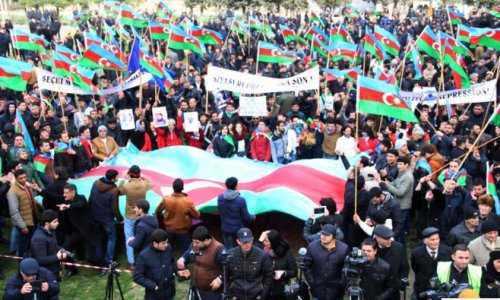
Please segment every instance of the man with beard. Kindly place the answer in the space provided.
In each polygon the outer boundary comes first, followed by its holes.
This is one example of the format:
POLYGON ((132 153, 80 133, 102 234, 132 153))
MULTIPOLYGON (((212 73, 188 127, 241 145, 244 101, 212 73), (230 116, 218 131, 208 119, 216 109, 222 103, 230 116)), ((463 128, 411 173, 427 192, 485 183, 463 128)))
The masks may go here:
POLYGON ((177 261, 177 268, 187 276, 191 276, 197 299, 210 300, 216 300, 221 299, 221 293, 220 288, 222 284, 222 254, 225 248, 222 244, 213 237, 206 227, 200 226, 193 231, 192 238, 192 244, 177 261), (187 264, 192 264, 191 270, 184 270, 187 264))

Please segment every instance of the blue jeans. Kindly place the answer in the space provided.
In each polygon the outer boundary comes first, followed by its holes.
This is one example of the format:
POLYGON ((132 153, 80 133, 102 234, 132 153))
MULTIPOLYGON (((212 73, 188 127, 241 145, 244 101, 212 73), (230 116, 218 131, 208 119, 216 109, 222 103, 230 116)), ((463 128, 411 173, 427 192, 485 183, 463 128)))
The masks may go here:
POLYGON ((132 237, 134 236, 134 228, 135 220, 124 217, 124 229, 125 241, 126 247, 127 261, 130 265, 135 263, 134 252, 134 248, 133 248, 127 244, 127 240, 132 237))
POLYGON ((235 241, 237 236, 236 233, 230 233, 222 232, 223 241, 226 249, 230 249, 235 247, 236 246, 235 241))
POLYGON ((30 230, 29 233, 25 234, 22 233, 20 228, 16 227, 18 226, 13 226, 11 241, 11 247, 13 241, 14 249, 10 249, 16 251, 16 255, 19 256, 23 257, 26 252, 30 249, 30 243, 31 237, 33 230, 30 230))
POLYGON ((331 155, 324 153, 323 154, 322 158, 325 159, 337 160, 338 158, 338 156, 336 155, 331 155))
POLYGON ((107 236, 106 252, 103 256, 103 247, 102 242, 98 243, 97 248, 97 256, 101 258, 104 256, 104 261, 108 263, 113 261, 117 235, 116 232, 116 225, 114 221, 111 221, 103 223, 99 222, 99 223, 104 230, 107 236))

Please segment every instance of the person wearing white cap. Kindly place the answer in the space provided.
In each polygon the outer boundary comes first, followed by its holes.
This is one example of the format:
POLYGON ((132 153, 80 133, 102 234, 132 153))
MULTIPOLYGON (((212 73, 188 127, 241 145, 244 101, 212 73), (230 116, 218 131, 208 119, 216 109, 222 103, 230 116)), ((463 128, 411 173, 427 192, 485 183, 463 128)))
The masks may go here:
POLYGON ((114 157, 118 152, 120 148, 116 142, 113 137, 107 136, 107 130, 106 126, 102 125, 98 127, 98 136, 92 140, 92 148, 93 156, 96 160, 100 162, 105 161, 114 157))

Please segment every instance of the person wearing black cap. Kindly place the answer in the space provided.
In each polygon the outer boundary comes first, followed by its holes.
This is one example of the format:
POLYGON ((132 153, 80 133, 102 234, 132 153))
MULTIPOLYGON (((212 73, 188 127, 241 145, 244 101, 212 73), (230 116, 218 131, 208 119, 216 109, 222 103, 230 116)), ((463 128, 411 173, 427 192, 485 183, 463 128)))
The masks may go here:
POLYGON ((471 207, 465 207, 463 215, 465 220, 452 228, 446 239, 446 244, 451 247, 453 247, 458 244, 463 244, 467 245, 471 241, 476 238, 480 236, 481 232, 480 234, 478 227, 479 221, 479 212, 471 207))
POLYGON ((243 299, 247 300, 254 299, 262 299, 266 298, 270 291, 273 278, 273 266, 270 257, 261 249, 253 245, 254 238, 252 231, 248 228, 240 228, 237 233, 237 242, 238 246, 229 250, 229 264, 227 268, 227 280, 229 283, 229 299, 243 299))
MULTIPOLYGON (((125 240, 128 240, 134 236, 134 224, 137 217, 134 208, 139 200, 143 200, 146 199, 146 192, 152 188, 152 184, 149 179, 148 179, 142 175, 140 167, 136 165, 131 165, 124 180, 121 180, 118 186, 121 195, 125 195, 126 197, 124 227, 125 240)), ((133 270, 135 260, 134 255, 134 249, 126 244, 127 262, 129 269, 133 270)))
POLYGON ((40 299, 42 300, 57 299, 60 291, 59 284, 50 270, 43 267, 40 267, 37 261, 33 258, 24 258, 19 265, 19 272, 11 277, 7 282, 3 297, 4 300, 31 299, 40 299))
POLYGON ((482 225, 480 230, 482 235, 471 241, 468 245, 470 252, 470 263, 476 265, 480 266, 484 266, 488 261, 489 257, 489 253, 496 249, 500 249, 500 237, 498 237, 498 226, 496 222, 492 220, 486 220, 482 225))
POLYGON ((500 280, 500 249, 492 251, 489 255, 489 260, 483 268, 483 273, 480 292, 480 298, 500 298, 500 288, 499 284, 500 280))
POLYGON ((423 230, 421 234, 421 238, 423 242, 423 245, 418 246, 412 251, 411 258, 411 266, 415 274, 414 295, 416 297, 422 292, 429 290, 429 280, 434 276, 438 261, 449 261, 451 258, 451 253, 452 249, 440 241, 439 229, 432 227, 428 227, 423 230))
POLYGON ((307 263, 304 271, 305 277, 310 286, 313 299, 342 299, 345 288, 341 280, 341 274, 345 257, 348 255, 348 246, 344 243, 337 240, 335 235, 336 231, 334 226, 330 224, 325 224, 321 230, 320 239, 309 244, 304 258, 307 263))
POLYGON ((399 288, 394 293, 390 299, 400 299, 399 289, 403 290, 405 290, 408 283, 409 266, 405 248, 401 243, 394 240, 393 237, 395 236, 393 231, 384 225, 376 225, 373 231, 374 238, 377 242, 379 246, 378 252, 378 256, 391 265, 391 269, 399 288))
POLYGON ((163 220, 165 228, 170 236, 171 243, 173 246, 178 245, 182 252, 186 251, 189 246, 191 239, 189 231, 192 225, 192 220, 200 217, 200 213, 196 208, 193 202, 186 193, 183 193, 184 187, 184 181, 180 178, 176 178, 173 183, 173 193, 169 196, 164 196, 162 200, 156 208, 155 213, 158 216, 163 215, 163 220))

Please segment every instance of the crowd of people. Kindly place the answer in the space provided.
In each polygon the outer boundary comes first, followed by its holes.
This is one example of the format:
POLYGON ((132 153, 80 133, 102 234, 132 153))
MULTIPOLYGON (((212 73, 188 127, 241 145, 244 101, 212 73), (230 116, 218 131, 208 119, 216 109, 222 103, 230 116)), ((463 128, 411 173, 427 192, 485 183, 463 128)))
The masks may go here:
MULTIPOLYGON (((227 91, 213 92, 206 89, 204 79, 208 65, 244 72, 275 78, 286 78, 304 71, 313 63, 329 68, 342 70, 354 67, 347 59, 328 62, 307 46, 285 41, 279 25, 285 25, 303 35, 312 21, 307 14, 284 17, 271 13, 249 12, 253 16, 268 21, 275 32, 272 42, 296 53, 300 59, 290 65, 256 62, 256 41, 265 38, 254 29, 247 44, 227 25, 233 13, 229 10, 208 22, 206 27, 220 32, 227 42, 219 46, 208 45, 206 55, 164 49, 168 42, 154 43, 145 31, 143 37, 153 53, 168 53, 161 62, 173 75, 174 83, 168 92, 157 92, 154 83, 104 96, 83 96, 42 90, 35 81, 30 81, 25 92, 19 93, 2 86, 0 90, 1 167, 0 194, 2 209, 0 225, 4 226, 6 216, 12 225, 9 240, 0 229, 0 241, 9 245, 10 252, 24 257, 17 274, 8 280, 4 299, 17 299, 27 294, 39 293, 45 299, 55 298, 59 291, 58 281, 78 274, 77 268, 67 268, 62 275, 60 262, 72 262, 74 255, 93 264, 105 267, 115 260, 118 230, 123 228, 128 268, 134 272, 134 281, 145 288, 145 299, 173 299, 175 292, 174 275, 191 278, 198 299, 219 299, 223 293, 234 299, 285 299, 284 289, 302 270, 314 299, 338 299, 345 295, 347 282, 342 270, 351 248, 359 247, 367 261, 361 276, 360 285, 367 299, 397 299, 407 287, 410 269, 416 274, 412 294, 415 299, 431 288, 429 281, 434 276, 441 283, 466 283, 480 296, 499 297, 500 265, 500 224, 494 196, 487 192, 487 183, 498 193, 500 186, 500 127, 487 123, 495 107, 492 102, 438 106, 418 105, 416 112, 419 122, 412 124, 383 116, 356 114, 356 85, 344 77, 332 79, 322 75, 321 90, 266 94, 267 116, 240 117, 238 95, 227 91), (68 179, 80 177, 113 157, 129 142, 144 152, 181 144, 210 151, 219 158, 244 157, 258 161, 286 164, 299 159, 318 158, 342 160, 348 173, 344 199, 322 198, 319 204, 326 208, 322 214, 313 214, 305 221, 303 236, 308 245, 299 268, 288 243, 278 231, 271 229, 263 232, 257 242, 247 225, 255 220, 238 190, 236 177, 227 178, 225 192, 218 197, 222 241, 217 241, 205 225, 192 228, 192 221, 201 216, 184 189, 183 179, 174 180, 172 194, 165 197, 153 212, 145 194, 153 185, 141 172, 140 166, 131 166, 124 181, 113 168, 94 183, 88 199, 68 179), (132 108, 136 129, 121 130, 119 111, 132 108), (185 131, 185 112, 199 112, 199 132, 185 131), (153 107, 167 107, 166 127, 153 126, 153 107), (416 243, 409 260, 406 254, 410 229, 416 234, 416 243), (28 132, 16 133, 16 110, 20 113, 28 132), (325 94, 333 95, 333 107, 328 110, 324 104, 325 94), (127 202, 124 215, 119 209, 120 194, 127 202), (176 261, 172 247, 177 247, 182 254, 176 261), (348 163, 353 158, 359 159, 355 168, 348 163), (28 136, 35 146, 33 151, 27 144, 28 136), (492 182, 485 182, 490 169, 492 182), (343 209, 338 212, 336 205, 343 202, 343 209)), ((453 35, 445 10, 411 6, 407 15, 400 18, 384 13, 375 18, 342 18, 354 42, 363 43, 365 26, 378 25, 395 34, 401 45, 418 36, 425 26, 453 35)), ((373 77, 379 66, 388 74, 393 73, 405 91, 416 91, 424 87, 456 89, 454 79, 449 68, 424 54, 425 66, 422 79, 415 80, 415 67, 409 59, 400 69, 403 47, 399 56, 381 63, 366 54, 363 64, 365 75, 373 77)), ((83 33, 91 23, 101 34, 103 21, 112 27, 116 21, 111 15, 104 17, 96 11, 88 21, 62 39, 58 37, 60 26, 57 14, 29 10, 30 30, 50 40, 52 48, 59 43, 77 51, 75 40, 84 44, 83 33)), ((465 57, 466 70, 473 84, 498 78, 498 51, 479 46, 474 49, 474 58, 465 57)), ((500 19, 481 10, 473 10, 463 22, 472 26, 498 28, 500 19)), ((104 89, 123 82, 123 74, 100 70, 94 80, 97 88, 104 89)), ((0 31, 0 56, 9 55, 11 23, 6 23, 0 31)), ((14 50, 11 54, 41 67, 41 59, 36 52, 14 50)), ((321 14, 327 30, 338 19, 330 9, 321 14)), ((122 41, 125 52, 129 52, 132 42, 122 41)), ((189 18, 196 25, 196 19, 184 13, 179 19, 189 18)), ((109 274, 105 268, 99 275, 109 274)))

